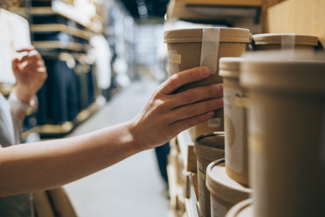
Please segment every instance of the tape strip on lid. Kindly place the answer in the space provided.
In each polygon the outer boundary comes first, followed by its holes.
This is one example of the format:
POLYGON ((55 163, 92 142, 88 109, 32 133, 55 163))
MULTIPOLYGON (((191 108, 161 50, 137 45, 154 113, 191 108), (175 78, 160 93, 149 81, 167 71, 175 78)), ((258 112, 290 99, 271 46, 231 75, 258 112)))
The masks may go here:
POLYGON ((217 70, 217 65, 218 53, 220 37, 220 28, 209 28, 207 29, 203 29, 202 36, 202 42, 201 53, 200 66, 206 66, 210 69, 211 73, 211 74, 215 74, 217 70))
POLYGON ((285 34, 281 36, 281 52, 292 57, 294 56, 295 40, 295 34, 285 34))

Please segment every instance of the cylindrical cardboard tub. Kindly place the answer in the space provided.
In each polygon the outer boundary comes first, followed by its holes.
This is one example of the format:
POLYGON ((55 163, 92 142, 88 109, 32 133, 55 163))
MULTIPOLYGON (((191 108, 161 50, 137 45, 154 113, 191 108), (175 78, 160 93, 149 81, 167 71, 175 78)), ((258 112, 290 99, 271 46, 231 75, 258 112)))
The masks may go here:
POLYGON ((248 150, 247 143, 248 145, 247 136, 247 117, 248 93, 239 83, 240 65, 243 61, 243 58, 220 58, 220 66, 219 75, 223 77, 224 89, 224 107, 225 141, 225 149, 226 171, 229 177, 242 184, 248 186, 248 150))
POLYGON ((271 50, 292 49, 296 52, 300 53, 304 53, 305 55, 312 56, 314 53, 315 47, 318 46, 318 37, 310 35, 290 34, 280 33, 272 34, 268 33, 270 34, 256 34, 252 36, 254 41, 254 50, 259 51, 271 50))
MULTIPOLYGON (((189 29, 173 30, 165 32, 164 42, 167 43, 169 60, 169 74, 172 75, 181 71, 204 65, 209 67, 211 71, 211 75, 207 78, 201 81, 191 83, 183 86, 177 92, 183 91, 192 88, 202 86, 207 86, 213 84, 222 83, 222 79, 218 74, 218 64, 220 57, 240 57, 245 52, 246 46, 249 41, 249 30, 236 28, 207 28, 205 29, 189 29), (209 32, 212 34, 205 34, 209 32)), ((213 118, 223 119, 223 109, 219 109, 215 111, 213 118)), ((223 131, 223 125, 220 124, 218 131, 223 131)))
POLYGON ((224 118, 211 118, 211 119, 205 122, 199 124, 189 129, 190 135, 193 141, 195 141, 196 138, 203 135, 213 133, 218 131, 222 128, 223 130, 224 122, 224 118))
POLYGON ((211 196, 211 217, 225 217, 230 208, 239 202, 249 198, 252 190, 231 179, 226 173, 225 168, 225 160, 221 159, 210 163, 207 169, 207 179, 206 184, 211 196))
POLYGON ((252 200, 253 199, 247 199, 237 204, 230 209, 226 216, 227 217, 253 217, 252 200))
POLYGON ((248 120, 249 131, 250 183, 253 190, 254 216, 263 217, 286 217, 290 216, 299 217, 311 216, 318 217, 325 215, 325 118, 325 61, 318 61, 276 60, 269 57, 262 60, 246 59, 243 64, 240 80, 242 85, 250 90, 250 100, 248 120))
POLYGON ((196 139, 194 145, 194 152, 197 156, 197 169, 198 177, 199 203, 200 217, 210 217, 210 193, 206 187, 206 168, 211 162, 219 159, 224 158, 224 132, 216 132, 214 133, 201 136, 196 139))

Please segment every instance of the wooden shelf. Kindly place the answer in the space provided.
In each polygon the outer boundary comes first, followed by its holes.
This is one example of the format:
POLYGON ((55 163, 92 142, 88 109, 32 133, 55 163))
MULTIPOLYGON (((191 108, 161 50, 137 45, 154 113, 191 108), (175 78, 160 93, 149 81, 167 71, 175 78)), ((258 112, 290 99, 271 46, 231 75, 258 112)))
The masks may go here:
POLYGON ((74 51, 81 51, 90 49, 92 47, 89 45, 84 45, 79 43, 71 42, 52 41, 35 41, 31 43, 35 46, 36 49, 64 49, 74 51))
POLYGON ((208 21, 217 20, 223 20, 231 18, 246 17, 251 17, 255 19, 259 19, 259 11, 262 4, 262 0, 245 0, 247 1, 239 0, 201 0, 203 1, 195 0, 172 0, 169 4, 167 14, 168 19, 196 20, 208 21))
POLYGON ((9 10, 12 12, 20 15, 24 17, 28 17, 28 14, 33 15, 40 15, 38 16, 45 15, 50 15, 57 14, 67 18, 74 21, 79 24, 83 26, 96 33, 102 33, 103 31, 103 27, 101 26, 99 27, 98 25, 86 24, 85 22, 74 18, 71 14, 63 12, 64 11, 55 11, 51 8, 53 7, 34 7, 27 9, 29 8, 20 7, 22 8, 16 8, 9 10))
POLYGON ((268 9, 268 27, 267 31, 270 33, 288 33, 305 34, 318 36, 321 43, 325 47, 325 9, 325 5, 324 1, 314 0, 287 0, 283 2, 273 6, 268 9))
POLYGON ((39 133, 44 136, 50 136, 48 137, 55 136, 59 136, 64 135, 69 133, 79 124, 85 121, 89 118, 102 107, 104 106, 99 104, 95 102, 86 109, 83 110, 79 113, 74 121, 69 121, 64 123, 60 125, 52 125, 48 124, 44 125, 39 125, 33 128, 31 132, 35 132, 39 133))
POLYGON ((90 39, 91 35, 89 32, 72 27, 68 26, 64 24, 35 24, 31 25, 31 31, 37 33, 56 32, 64 32, 74 36, 88 40, 90 39))

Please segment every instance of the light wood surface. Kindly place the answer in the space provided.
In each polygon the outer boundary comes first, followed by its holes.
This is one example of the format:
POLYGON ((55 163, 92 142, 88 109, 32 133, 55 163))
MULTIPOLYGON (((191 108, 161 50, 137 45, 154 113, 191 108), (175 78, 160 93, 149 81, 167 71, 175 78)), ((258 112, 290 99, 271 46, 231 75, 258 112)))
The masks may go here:
POLYGON ((261 15, 262 31, 264 32, 268 32, 268 8, 270 8, 270 7, 282 2, 286 0, 262 0, 262 6, 261 15))
POLYGON ((269 8, 268 11, 268 33, 287 33, 306 34, 318 36, 320 41, 324 48, 325 44, 325 0, 286 0, 286 1, 269 8))
POLYGON ((29 9, 29 10, 23 7, 19 8, 14 8, 10 10, 12 12, 20 15, 24 17, 28 17, 28 14, 35 15, 46 15, 57 14, 67 18, 74 21, 79 24, 83 26, 96 33, 102 33, 104 29, 100 28, 100 29, 95 27, 91 25, 86 25, 82 22, 79 20, 75 19, 71 16, 69 14, 59 13, 61 12, 56 12, 52 10, 52 7, 33 7, 29 9))
POLYGON ((251 6, 256 7, 260 7, 262 0, 246 1, 220 1, 202 0, 204 1, 190 0, 187 1, 183 0, 176 0, 170 2, 168 7, 167 14, 168 19, 196 20, 207 21, 216 21, 220 20, 223 21, 226 19, 237 17, 239 13, 247 14, 247 12, 242 12, 238 10, 252 10, 251 6), (196 4, 199 8, 199 13, 195 7, 196 4), (201 8, 205 6, 207 7, 205 9, 201 8), (191 4, 191 8, 187 7, 191 4), (237 7, 239 6, 244 6, 241 8, 237 7), (214 8, 214 12, 210 10, 214 8), (237 11, 233 12, 233 10, 237 10, 237 11), (217 10, 219 6, 219 11, 217 10), (236 16, 233 14, 236 13, 236 16))
POLYGON ((51 32, 64 32, 74 36, 88 40, 89 40, 91 35, 86 31, 82 30, 72 27, 70 27, 64 24, 35 24, 31 25, 31 31, 34 32, 40 33, 51 32))
POLYGON ((35 41, 31 43, 35 46, 36 49, 65 49, 75 51, 81 51, 84 49, 84 45, 83 45, 79 43, 71 42, 66 43, 58 41, 35 41))

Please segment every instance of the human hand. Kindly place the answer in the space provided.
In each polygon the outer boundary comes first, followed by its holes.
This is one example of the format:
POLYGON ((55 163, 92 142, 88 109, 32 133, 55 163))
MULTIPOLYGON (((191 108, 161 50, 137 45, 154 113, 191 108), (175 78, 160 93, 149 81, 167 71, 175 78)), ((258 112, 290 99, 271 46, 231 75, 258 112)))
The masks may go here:
POLYGON ((182 131, 188 128, 210 119, 214 114, 213 110, 223 107, 223 88, 222 84, 215 84, 208 86, 194 88, 178 93, 174 94, 174 91, 186 84, 204 79, 210 75, 210 71, 208 67, 199 67, 180 72, 172 76, 166 81, 156 88, 156 89, 143 111, 131 121, 130 128, 133 136, 136 142, 143 150, 152 148, 164 144, 182 131))
POLYGON ((38 52, 33 46, 29 48, 25 48, 17 51, 18 53, 27 52, 23 57, 19 59, 17 58, 13 59, 12 63, 12 67, 17 83, 15 90, 15 94, 19 99, 25 103, 29 104, 29 103, 32 98, 36 93, 42 86, 46 80, 47 76, 46 68, 44 64, 44 61, 38 52))

